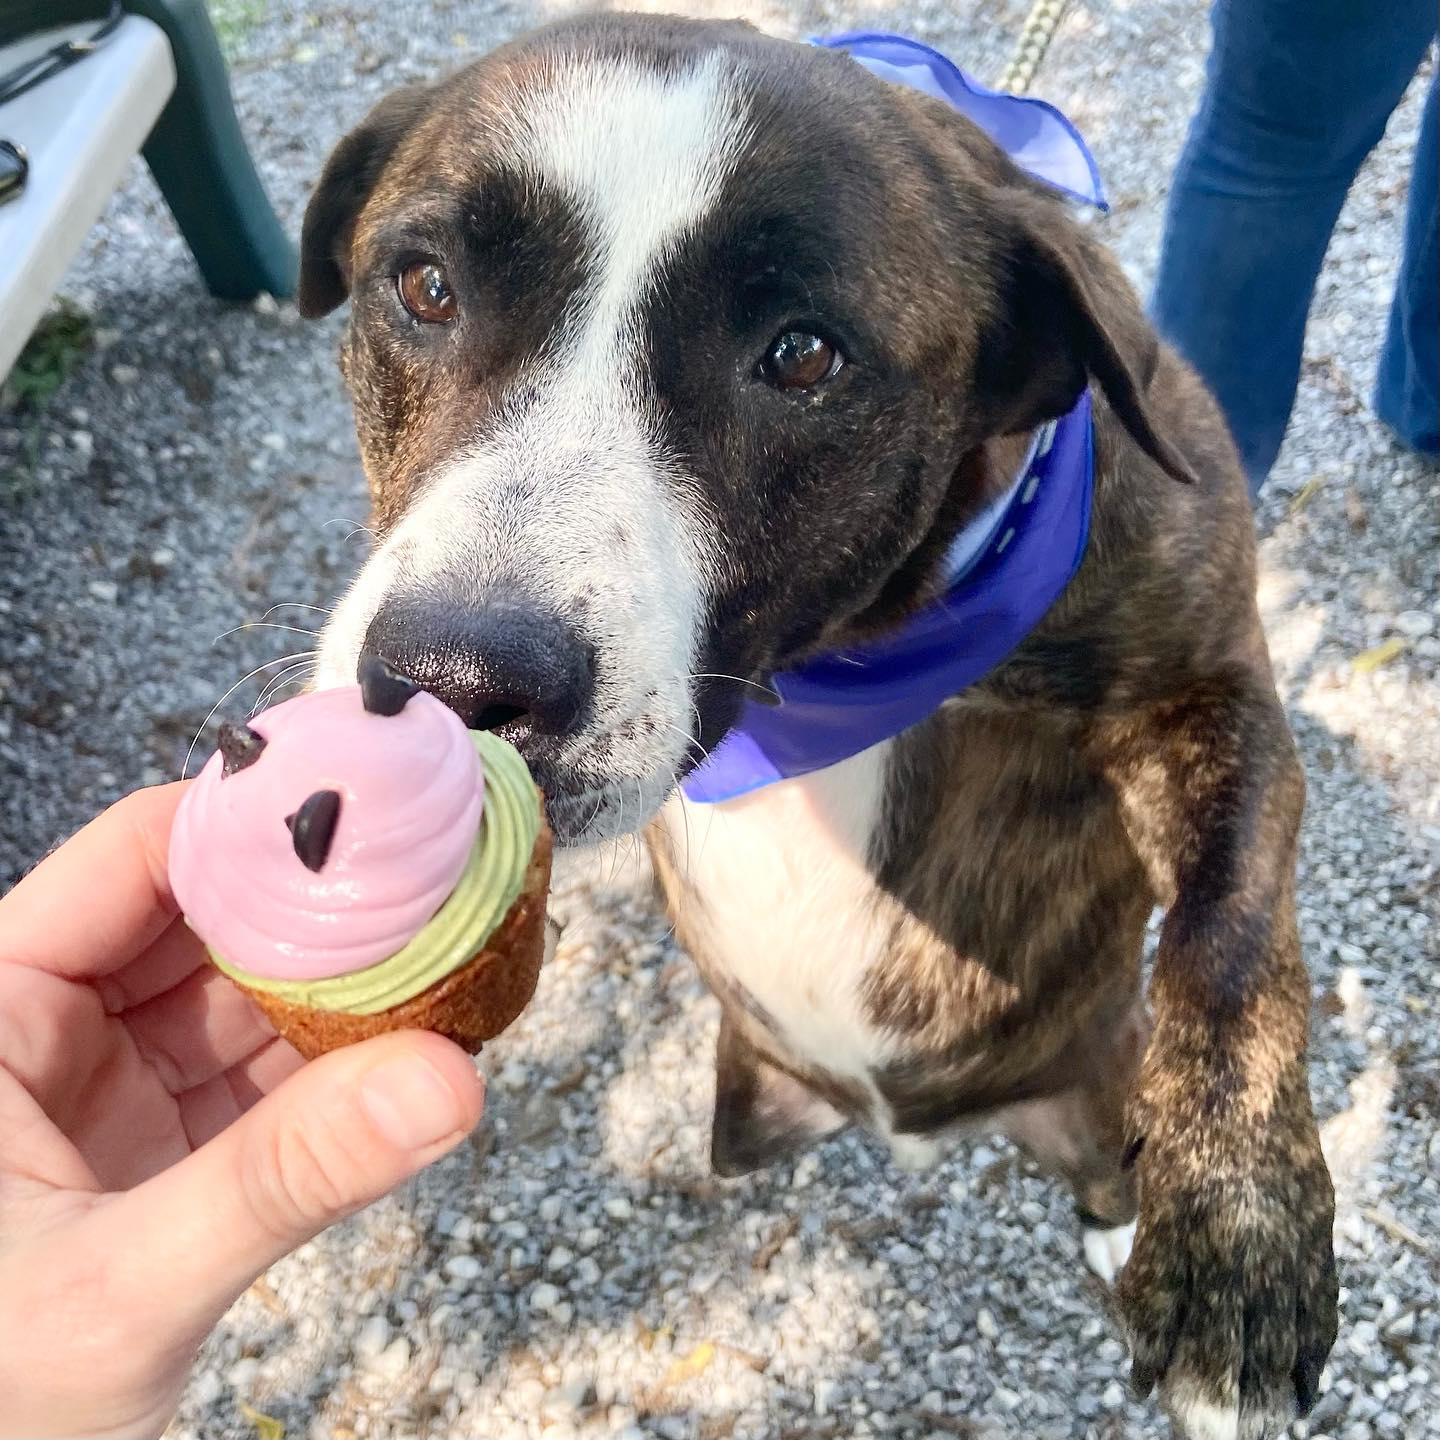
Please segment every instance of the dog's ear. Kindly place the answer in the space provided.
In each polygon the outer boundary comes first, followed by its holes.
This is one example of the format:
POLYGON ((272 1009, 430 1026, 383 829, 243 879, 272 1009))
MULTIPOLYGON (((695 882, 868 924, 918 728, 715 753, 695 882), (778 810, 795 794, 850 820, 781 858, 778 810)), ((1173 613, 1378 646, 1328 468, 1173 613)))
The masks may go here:
POLYGON ((427 108, 433 92, 430 86, 414 85, 387 96, 334 148, 306 209, 302 228, 299 283, 297 301, 301 315, 311 318, 323 316, 341 304, 350 293, 350 251, 357 217, 398 144, 427 108))
POLYGON ((1123 272, 1113 258, 1050 200, 1007 187, 999 208, 1005 216, 995 311, 980 336, 974 383, 983 421, 991 434, 1016 433, 1067 413, 1093 379, 1140 448, 1174 479, 1192 484, 1197 477, 1185 458, 1155 429, 1145 398, 1159 358, 1159 342, 1123 272))
POLYGON ((722 1020, 717 1055, 717 1085, 711 1149, 712 1169, 721 1176, 736 1177, 771 1164, 801 1150, 811 1142, 842 1129, 846 1121, 834 1108, 799 1082, 767 1062, 744 1039, 728 1020, 722 1020))

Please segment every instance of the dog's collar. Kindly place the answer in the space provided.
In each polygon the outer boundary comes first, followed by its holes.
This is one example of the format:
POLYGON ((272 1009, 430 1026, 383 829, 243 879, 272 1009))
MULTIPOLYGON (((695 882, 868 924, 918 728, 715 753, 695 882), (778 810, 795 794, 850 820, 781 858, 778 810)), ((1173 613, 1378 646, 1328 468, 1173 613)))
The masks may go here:
MULTIPOLYGON (((1006 493, 963 529, 947 553, 947 591, 891 634, 857 647, 828 653, 773 677, 781 704, 766 708, 747 701, 733 730, 682 786, 689 800, 711 804, 838 763, 915 725, 994 669, 1025 639, 1063 592, 1083 558, 1088 537, 1093 483, 1092 415, 1088 391, 1067 415, 1042 427, 1019 474, 1006 493)), ((912 86, 952 105, 982 127, 1024 168, 1069 196, 1105 208, 1096 166, 1078 133, 1060 112, 1042 101, 1006 95, 978 85, 938 51, 896 35, 859 32, 811 42, 844 50, 883 79, 912 86)))
POLYGON ((1096 162, 1077 129, 1059 109, 1040 99, 993 90, 975 80, 942 53, 918 41, 885 32, 858 31, 827 37, 812 37, 809 43, 824 48, 841 50, 883 80, 904 85, 947 103, 980 127, 1023 169, 1071 198, 1108 211, 1096 162))

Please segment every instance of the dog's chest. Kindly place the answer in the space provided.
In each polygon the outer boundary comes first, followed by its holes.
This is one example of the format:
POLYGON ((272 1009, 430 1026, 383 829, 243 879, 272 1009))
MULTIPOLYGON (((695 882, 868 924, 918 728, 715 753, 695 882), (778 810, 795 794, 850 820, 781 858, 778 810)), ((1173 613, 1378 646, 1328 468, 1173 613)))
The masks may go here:
POLYGON ((664 813, 671 859, 680 881, 678 923, 714 989, 782 1045, 789 1056, 869 1089, 869 1075, 887 1054, 887 1037, 867 1014, 863 991, 866 977, 882 954, 894 923, 890 901, 877 889, 866 858, 880 813, 888 742, 828 769, 713 806, 672 800, 664 813))

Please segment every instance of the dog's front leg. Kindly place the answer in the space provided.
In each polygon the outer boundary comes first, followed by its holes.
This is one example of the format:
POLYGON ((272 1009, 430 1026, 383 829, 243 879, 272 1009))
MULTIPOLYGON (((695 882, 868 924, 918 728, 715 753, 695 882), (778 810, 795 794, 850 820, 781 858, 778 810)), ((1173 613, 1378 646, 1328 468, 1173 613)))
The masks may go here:
POLYGON ((1134 1387, 1143 1395, 1156 1385, 1187 1440, 1271 1440, 1314 1401, 1321 1369, 1335 1338, 1337 1284, 1333 1253, 1333 1194, 1310 1101, 1306 1059, 1310 984, 1299 951, 1294 898, 1295 845, 1305 786, 1286 723, 1267 677, 1245 677, 1097 728, 1097 759, 1117 788, 1129 833, 1167 907, 1150 994, 1156 1023, 1129 1113, 1129 1157, 1139 1167, 1140 1211, 1135 1247, 1117 1291, 1132 1342, 1134 1387))

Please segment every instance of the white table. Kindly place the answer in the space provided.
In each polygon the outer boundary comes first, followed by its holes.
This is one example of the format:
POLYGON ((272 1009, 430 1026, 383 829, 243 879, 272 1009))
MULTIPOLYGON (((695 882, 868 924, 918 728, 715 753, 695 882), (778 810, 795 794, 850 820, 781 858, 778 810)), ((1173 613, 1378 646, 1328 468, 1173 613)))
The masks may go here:
MULTIPOLYGON (((175 88, 176 71, 170 45, 160 28, 145 18, 129 14, 95 52, 0 107, 0 136, 25 148, 31 165, 23 194, 0 207, 0 379, 9 371, 90 229, 118 185, 130 160, 138 153, 175 88)), ((33 35, 0 51, 0 74, 68 38, 82 38, 94 30, 94 22, 33 35)))

